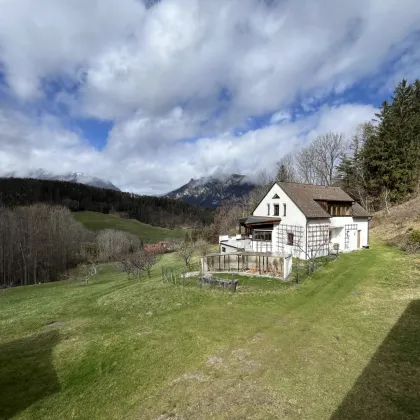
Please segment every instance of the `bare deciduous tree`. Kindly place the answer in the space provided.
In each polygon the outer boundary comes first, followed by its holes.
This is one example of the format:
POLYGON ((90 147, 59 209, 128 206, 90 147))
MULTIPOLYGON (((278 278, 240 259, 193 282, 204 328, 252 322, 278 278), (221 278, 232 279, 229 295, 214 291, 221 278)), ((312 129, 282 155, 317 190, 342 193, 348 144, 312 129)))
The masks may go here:
POLYGON ((346 151, 347 147, 347 143, 343 134, 330 132, 316 138, 311 147, 316 171, 323 185, 331 185, 335 182, 336 169, 339 163, 341 157, 346 151))
POLYGON ((181 241, 183 242, 177 242, 175 246, 177 257, 184 262, 188 269, 190 268, 191 260, 192 257, 195 251, 195 248, 194 243, 185 241, 181 241))
POLYGON ((303 149, 298 152, 295 157, 298 176, 300 180, 305 183, 312 184, 317 184, 319 180, 318 174, 315 167, 313 159, 313 153, 310 146, 303 149))
POLYGON ((141 276, 141 271, 145 269, 148 259, 148 253, 142 249, 139 249, 135 251, 126 254, 120 258, 121 269, 129 275, 134 273, 139 281, 141 276))
POLYGON ((79 268, 81 268, 82 276, 85 281, 86 284, 88 284, 90 279, 96 276, 98 271, 96 264, 92 263, 88 264, 84 264, 79 268))
POLYGON ((45 282, 57 280, 63 272, 84 260, 81 250, 83 244, 91 240, 91 234, 80 224, 75 220, 68 209, 60 206, 53 206, 39 204, 30 206, 11 209, 0 209, 0 283, 5 286, 35 284, 41 282, 45 282))
POLYGON ((343 134, 330 132, 318 137, 307 147, 296 154, 296 161, 299 175, 304 182, 313 184, 332 185, 336 179, 336 169, 340 161, 341 156, 346 152, 348 145, 343 134))
POLYGON ((147 273, 149 278, 151 277, 151 268, 156 264, 159 259, 160 256, 161 255, 156 252, 147 251, 143 251, 145 252, 145 260, 144 269, 147 273))
POLYGON ((211 246, 207 241, 203 239, 200 239, 195 242, 195 247, 197 252, 200 256, 204 256, 208 254, 210 252, 211 246))
POLYGON ((276 181, 281 182, 296 182, 296 175, 294 159, 293 155, 289 153, 281 158, 276 164, 277 170, 276 177, 276 181))
POLYGON ((137 237, 128 233, 110 229, 106 229, 99 233, 96 239, 99 250, 99 260, 103 262, 117 261, 123 256, 130 252, 135 250, 140 247, 140 242, 137 237))

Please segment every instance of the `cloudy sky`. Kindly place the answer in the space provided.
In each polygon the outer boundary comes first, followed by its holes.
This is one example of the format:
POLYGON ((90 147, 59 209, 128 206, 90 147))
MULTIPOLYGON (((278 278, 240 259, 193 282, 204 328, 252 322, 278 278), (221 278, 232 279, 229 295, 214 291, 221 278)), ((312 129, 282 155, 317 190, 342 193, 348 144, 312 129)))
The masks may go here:
POLYGON ((213 174, 239 172, 252 175, 262 168, 269 169, 278 158, 301 147, 319 134, 332 130, 351 135, 358 124, 371 119, 382 101, 390 96, 395 83, 404 78, 411 80, 420 76, 420 8, 416 0, 87 0, 0 0, 0 173, 40 168, 59 173, 75 171, 108 179, 122 189, 147 194, 164 193, 185 183, 191 178, 213 174))

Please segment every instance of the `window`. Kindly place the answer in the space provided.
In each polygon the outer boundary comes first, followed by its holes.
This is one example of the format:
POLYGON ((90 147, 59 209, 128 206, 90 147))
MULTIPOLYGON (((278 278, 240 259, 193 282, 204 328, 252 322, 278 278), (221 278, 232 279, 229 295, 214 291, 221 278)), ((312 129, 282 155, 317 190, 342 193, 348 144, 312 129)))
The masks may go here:
POLYGON ((274 204, 274 216, 279 216, 279 207, 281 207, 277 204, 274 204))
POLYGON ((278 199, 281 198, 277 195, 279 194, 275 194, 273 197, 273 199, 278 199))
POLYGON ((270 204, 267 204, 267 214, 269 217, 270 213, 270 204))
POLYGON ((226 248, 224 247, 222 247, 222 253, 225 253, 226 252, 226 248))
POLYGON ((287 245, 294 245, 294 234, 292 233, 287 233, 287 245))
POLYGON ((270 231, 254 231, 253 240, 258 241, 271 241, 272 239, 272 232, 270 231))
POLYGON ((333 204, 329 203, 328 206, 328 213, 332 216, 334 217, 347 216, 351 215, 351 206, 347 204, 333 204))
POLYGON ((286 217, 286 204, 283 204, 283 216, 286 217))

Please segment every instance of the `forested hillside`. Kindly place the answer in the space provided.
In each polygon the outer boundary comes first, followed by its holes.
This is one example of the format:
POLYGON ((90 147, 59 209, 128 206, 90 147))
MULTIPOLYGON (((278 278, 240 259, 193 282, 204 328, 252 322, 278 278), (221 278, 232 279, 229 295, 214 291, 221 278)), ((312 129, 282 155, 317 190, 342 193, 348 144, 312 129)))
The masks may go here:
POLYGON ((410 84, 403 80, 395 89, 390 102, 384 101, 374 121, 365 123, 353 138, 349 153, 344 157, 338 168, 344 188, 366 207, 370 207, 376 210, 388 209, 391 204, 403 202, 419 193, 420 185, 420 80, 410 84))
POLYGON ((91 211, 103 213, 117 212, 124 213, 129 217, 144 223, 168 228, 181 227, 200 227, 210 222, 212 215, 210 210, 196 206, 192 206, 181 201, 162 197, 143 196, 69 182, 31 179, 11 178, 1 178, 0 183, 0 205, 11 207, 26 205, 37 203, 60 204, 68 208, 72 211, 91 211))

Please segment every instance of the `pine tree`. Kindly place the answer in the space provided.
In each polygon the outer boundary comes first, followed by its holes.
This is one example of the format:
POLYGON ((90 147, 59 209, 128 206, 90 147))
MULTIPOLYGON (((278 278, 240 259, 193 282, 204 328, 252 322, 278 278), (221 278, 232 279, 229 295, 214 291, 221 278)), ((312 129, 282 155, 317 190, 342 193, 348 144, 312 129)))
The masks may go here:
POLYGON ((396 202, 404 200, 415 190, 418 183, 420 170, 419 163, 419 155, 420 120, 419 116, 420 102, 419 81, 409 85, 404 79, 395 89, 390 103, 384 101, 377 116, 378 124, 373 135, 367 139, 362 152, 365 172, 368 183, 368 189, 371 194, 378 199, 385 194, 392 201, 396 202))

